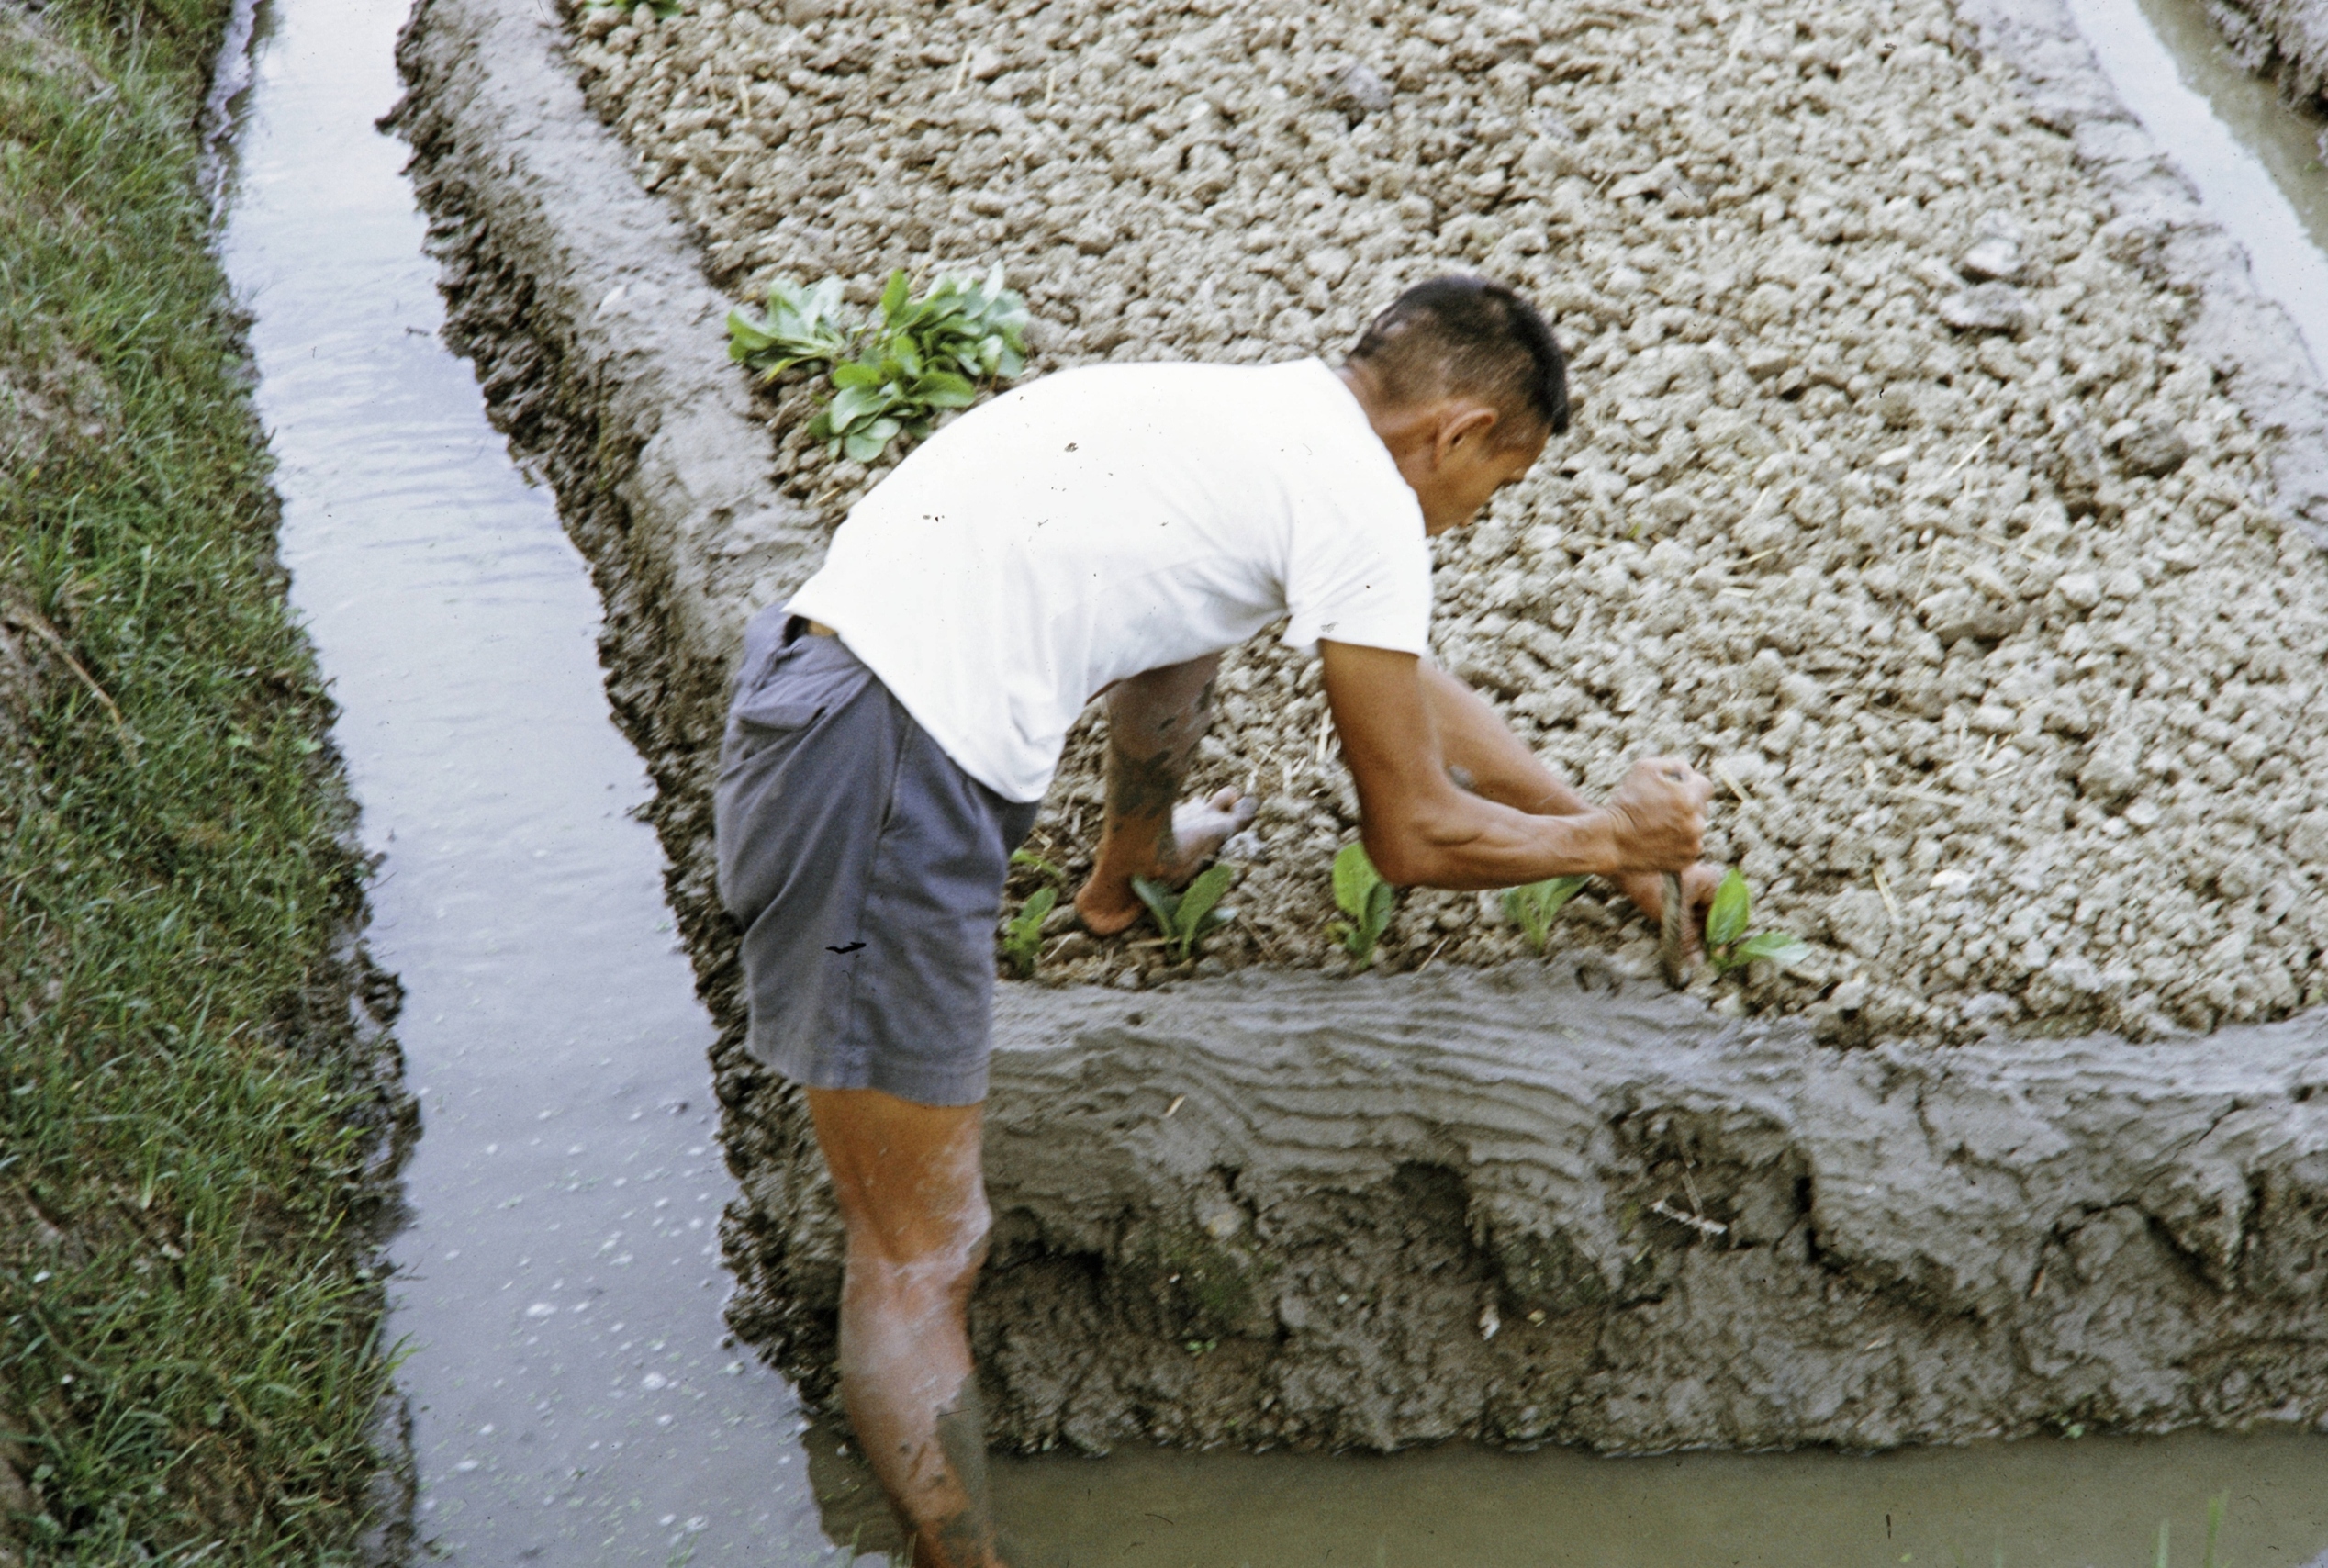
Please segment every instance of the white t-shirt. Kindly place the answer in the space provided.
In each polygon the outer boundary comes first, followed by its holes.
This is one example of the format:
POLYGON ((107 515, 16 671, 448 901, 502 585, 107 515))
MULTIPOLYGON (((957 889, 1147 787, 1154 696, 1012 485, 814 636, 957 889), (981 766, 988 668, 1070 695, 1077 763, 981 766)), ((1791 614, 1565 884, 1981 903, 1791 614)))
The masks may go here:
POLYGON ((963 416, 926 442, 851 510, 821 568, 791 599, 789 610, 832 627, 964 770, 1009 801, 1040 800, 1056 769, 1069 728, 1092 696, 1114 681, 1233 646, 1290 612, 1285 643, 1307 650, 1320 638, 1424 655, 1431 604, 1429 559, 1421 509, 1350 390, 1319 361, 1261 367, 1158 364, 1084 367, 1035 380, 963 416))

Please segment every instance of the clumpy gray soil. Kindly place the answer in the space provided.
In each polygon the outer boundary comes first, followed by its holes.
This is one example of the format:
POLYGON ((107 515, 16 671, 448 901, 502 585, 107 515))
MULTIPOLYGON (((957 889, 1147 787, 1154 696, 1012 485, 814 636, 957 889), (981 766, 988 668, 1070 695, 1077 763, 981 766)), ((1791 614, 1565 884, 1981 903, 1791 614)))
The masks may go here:
MULTIPOLYGON (((1763 917, 1819 945, 1799 977, 1759 977, 1725 1006, 1839 1013, 1866 1037, 2106 1026, 2136 1037, 2283 1015, 2327 993, 2328 720, 2319 701, 2328 581, 2313 549, 2266 514, 2261 436, 2218 389, 2190 297, 2149 276, 2064 135, 2035 121, 2000 63, 1977 60, 1938 0, 1530 6, 934 5, 708 1, 675 21, 605 9, 583 17, 573 54, 595 106, 634 147, 644 183, 683 203, 733 295, 753 300, 770 278, 841 273, 867 298, 889 269, 1002 260, 1039 319, 1037 370, 1102 358, 1264 359, 1335 351, 1404 284, 1456 266, 1512 278, 1546 305, 1574 357, 1577 430, 1482 527, 1440 546, 1438 649, 1556 765, 1604 790, 1644 751, 1691 753, 1725 788, 1710 854, 1746 869, 1763 917)), ((1234 657, 1199 782, 1250 785, 1266 801, 1212 967, 1334 965, 1326 867, 1357 822, 1311 667, 1263 639, 1234 657)), ((1524 953, 1492 899, 1414 893, 1393 928, 1385 965, 1492 964, 1524 953)), ((785 489, 831 526, 878 474, 830 461, 803 431, 814 394, 804 381, 765 398, 785 489)), ((1046 808, 1035 847, 1079 870, 1099 813, 1096 735, 1085 726, 1046 808)), ((1165 978, 1152 943, 1095 943, 1056 918, 1046 978, 1135 985, 1165 978)), ((1647 953, 1646 923, 1588 897, 1562 919, 1555 946, 1647 953)))

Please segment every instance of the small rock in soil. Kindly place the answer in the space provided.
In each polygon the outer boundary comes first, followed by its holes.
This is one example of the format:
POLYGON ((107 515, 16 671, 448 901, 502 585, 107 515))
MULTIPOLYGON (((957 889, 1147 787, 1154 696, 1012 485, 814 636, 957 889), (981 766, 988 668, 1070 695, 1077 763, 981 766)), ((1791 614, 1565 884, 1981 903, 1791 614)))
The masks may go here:
POLYGON ((1957 264, 1959 272, 1976 282, 1995 281, 2011 283, 2019 279, 2025 266, 2019 245, 2013 240, 1991 235, 1976 242, 1960 257, 1957 264))
POLYGON ((1969 331, 2019 333, 2028 329, 2032 315, 2022 293, 2006 283, 1985 283, 1942 300, 1937 309, 1941 318, 1949 327, 1969 331))
POLYGON ((1352 62, 1342 67, 1328 78, 1326 98, 1330 106, 1356 122, 1392 107, 1394 98, 1393 87, 1377 72, 1364 62, 1352 62))

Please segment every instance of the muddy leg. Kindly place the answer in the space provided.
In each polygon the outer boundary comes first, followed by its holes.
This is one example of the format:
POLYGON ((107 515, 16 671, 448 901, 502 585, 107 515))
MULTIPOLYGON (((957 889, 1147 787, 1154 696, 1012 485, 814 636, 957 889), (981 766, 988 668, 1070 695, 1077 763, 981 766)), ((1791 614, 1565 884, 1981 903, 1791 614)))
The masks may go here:
POLYGON ((1135 924, 1144 908, 1130 887, 1134 876, 1157 877, 1175 886, 1182 885, 1215 854, 1224 841, 1252 820, 1257 806, 1230 788, 1204 801, 1174 804, 1189 762, 1210 724, 1218 655, 1207 655, 1183 664, 1153 670, 1118 683, 1109 693, 1104 818, 1091 875, 1074 901, 1086 928, 1100 935, 1113 935, 1135 924))
POLYGON ((966 1305, 984 1254, 989 1218, 980 1169, 982 1106, 929 1108, 876 1091, 808 1091, 808 1104, 833 1180, 847 1238, 839 1356, 844 1403, 867 1461, 914 1542, 914 1568, 1007 1568, 996 1544, 986 1485, 984 1438, 965 1326, 966 1305))

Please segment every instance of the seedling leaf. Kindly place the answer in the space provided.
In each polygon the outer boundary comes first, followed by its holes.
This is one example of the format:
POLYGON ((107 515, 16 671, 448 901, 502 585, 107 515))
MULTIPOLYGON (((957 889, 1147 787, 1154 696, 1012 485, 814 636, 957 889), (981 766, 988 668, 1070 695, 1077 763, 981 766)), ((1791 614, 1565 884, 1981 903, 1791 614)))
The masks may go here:
POLYGON ((1178 895, 1162 883, 1147 878, 1136 877, 1132 879, 1132 889, 1154 916, 1161 932, 1169 938, 1174 934, 1179 901, 1178 895))
POLYGON ((1751 903, 1747 882, 1740 872, 1731 868, 1718 884, 1707 920, 1706 934, 1708 960, 1718 973, 1726 973, 1757 961, 1768 961, 1783 969, 1798 964, 1809 956, 1809 946, 1787 932, 1766 932, 1747 935, 1751 903))
POLYGON ((1010 865, 1027 867, 1052 879, 1063 881, 1067 875, 1064 869, 1050 860, 1024 848, 1013 850, 1010 859, 1010 865))
POLYGON ((1235 879, 1235 868, 1217 863, 1197 877, 1185 890, 1177 893, 1160 882, 1144 877, 1131 879, 1134 891, 1150 910, 1165 937, 1168 956, 1173 962, 1183 962, 1194 956, 1203 936, 1234 917, 1231 913, 1215 908, 1219 900, 1235 879))
POLYGON ((1718 886, 1707 920, 1706 939, 1710 949, 1728 949, 1744 935, 1750 917, 1750 895, 1748 886, 1742 875, 1734 868, 1727 871, 1718 886))
POLYGON ((1333 867, 1333 887, 1337 904, 1350 920, 1333 922, 1328 930, 1362 966, 1371 966, 1375 946, 1390 923, 1396 902, 1396 888, 1381 879, 1360 843, 1352 843, 1337 853, 1333 867))
POLYGON ((1058 900, 1058 889, 1047 885, 1038 889, 1025 901, 1017 915, 1007 923, 1003 945, 1005 956, 1023 979, 1032 978, 1035 970, 1041 945, 1043 924, 1058 900))
POLYGON ((1225 864, 1215 864, 1198 876, 1181 894, 1178 916, 1185 939, 1191 942, 1213 927, 1218 902, 1235 880, 1234 868, 1225 864))
POLYGON ((1590 879, 1580 875, 1551 879, 1507 890, 1503 898, 1506 917, 1521 926, 1530 945, 1541 952, 1547 948, 1551 923, 1562 908, 1590 879))
POLYGON ((1355 842, 1339 850, 1333 863, 1332 873, 1333 892, 1337 907, 1354 920, 1362 920, 1367 913, 1369 892, 1382 881, 1361 843, 1355 842))
POLYGON ((1809 946, 1789 933, 1767 932, 1759 934, 1741 942, 1731 951, 1727 967, 1759 961, 1769 961, 1783 969, 1792 967, 1807 958, 1810 952, 1809 946))

